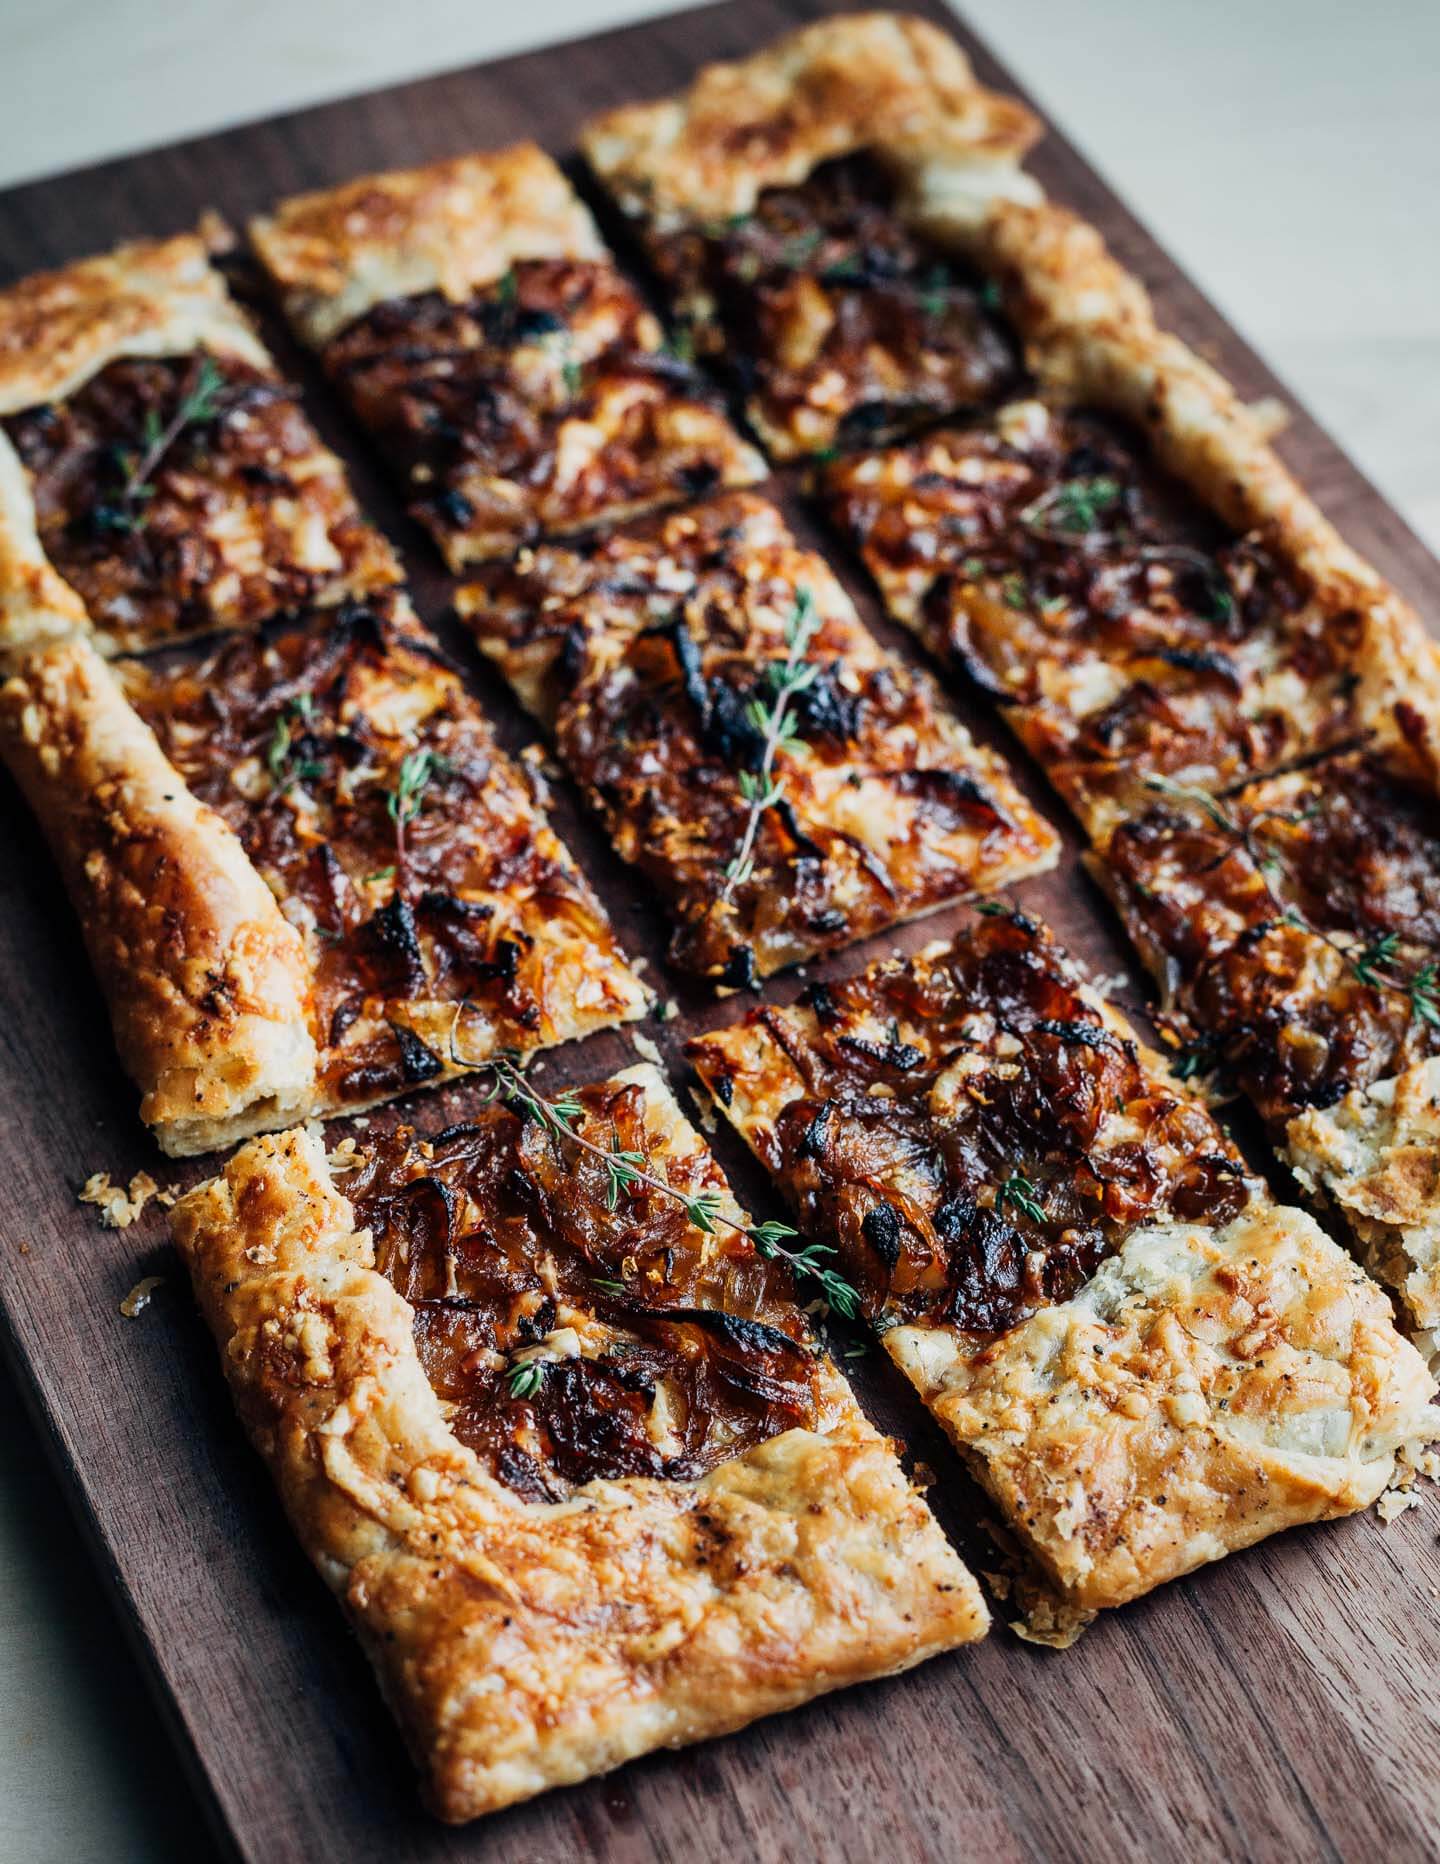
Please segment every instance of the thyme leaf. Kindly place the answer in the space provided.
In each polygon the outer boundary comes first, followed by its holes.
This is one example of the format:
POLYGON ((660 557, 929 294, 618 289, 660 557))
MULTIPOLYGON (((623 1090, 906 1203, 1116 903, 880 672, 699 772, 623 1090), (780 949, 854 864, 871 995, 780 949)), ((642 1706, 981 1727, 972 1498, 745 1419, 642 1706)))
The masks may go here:
POLYGON ((744 884, 753 874, 755 842, 765 811, 780 801, 784 793, 784 779, 775 775, 774 764, 778 751, 799 749, 790 702, 813 683, 820 669, 803 657, 823 621, 808 587, 797 588, 795 606, 785 625, 786 658, 766 666, 761 684, 765 697, 752 697, 746 709, 748 719, 763 742, 759 770, 742 770, 736 779, 748 809, 741 841, 725 870, 720 900, 727 903, 736 887, 744 884))
POLYGON ((1046 1221, 1046 1213, 1039 1199, 1037 1187, 1022 1174, 1011 1172, 1000 1185, 995 1195, 994 1209, 997 1216, 1002 1214, 1006 1203, 1011 1204, 1033 1223, 1041 1224, 1046 1221))
POLYGON ((1070 541, 1082 537, 1093 537, 1101 531, 1101 515, 1110 511, 1123 499, 1124 489, 1119 481, 1109 476, 1099 475, 1067 480, 1053 487, 1022 509, 1018 516, 1021 525, 1042 538, 1070 541))
POLYGON ((538 1359, 531 1359, 512 1366, 507 1374, 510 1398, 518 1400, 534 1396, 539 1391, 545 1380, 545 1362, 538 1359))
POLYGON ((749 1226, 725 1215, 718 1192, 710 1190, 689 1194, 647 1170, 643 1154, 620 1148, 614 1139, 609 1150, 584 1137, 578 1129, 585 1110, 572 1093, 549 1099, 535 1089, 512 1058, 501 1055, 473 1062, 461 1053, 455 1040, 466 1003, 462 1001, 451 1029, 450 1056, 458 1066, 489 1071, 493 1082, 491 1093, 539 1121, 558 1140, 567 1141, 600 1160, 607 1172, 607 1207, 615 1210, 622 1190, 641 1185, 680 1204, 690 1222, 704 1234, 714 1235, 721 1226, 747 1238, 762 1258, 785 1261, 798 1277, 816 1283, 830 1307, 849 1319, 860 1314, 859 1292, 839 1273, 822 1260, 836 1253, 833 1247, 812 1242, 794 1250, 789 1245, 799 1234, 793 1227, 775 1220, 749 1226))
POLYGON ((154 476, 175 443, 187 429, 214 420, 221 411, 220 399, 225 380, 215 360, 207 352, 196 359, 173 415, 163 424, 155 410, 148 410, 142 428, 143 451, 127 472, 118 509, 107 508, 106 527, 119 530, 140 530, 146 522, 145 504, 155 496, 154 476))

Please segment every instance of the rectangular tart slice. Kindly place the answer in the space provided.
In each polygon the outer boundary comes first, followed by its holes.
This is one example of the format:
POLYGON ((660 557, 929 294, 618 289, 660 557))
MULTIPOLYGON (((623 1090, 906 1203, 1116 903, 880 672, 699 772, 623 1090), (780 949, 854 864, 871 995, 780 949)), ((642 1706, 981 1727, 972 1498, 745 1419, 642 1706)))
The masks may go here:
POLYGON ((1440 1191, 1434 1144, 1440 1046, 1440 803, 1433 781, 1372 750, 1333 758, 1218 799, 1172 789, 1109 834, 1094 867, 1163 992, 1170 1021, 1199 1064, 1222 1066, 1264 1117, 1280 1150, 1309 1189, 1328 1194, 1351 1226, 1367 1262, 1401 1291, 1415 1324, 1429 1338, 1440 1326, 1440 1191))
POLYGON ((0 749, 27 794, 60 859, 111 1007, 122 1057, 142 1090, 142 1114, 169 1153, 190 1154, 315 1114, 355 1110, 479 1064, 499 1049, 528 1052, 643 1014, 647 1001, 596 899, 472 699, 400 597, 390 596, 234 638, 203 663, 120 662, 112 672, 85 642, 58 643, 33 655, 0 691, 0 749))
POLYGON ((504 573, 461 590, 457 606, 485 652, 499 662, 524 702, 553 734, 562 759, 607 823, 620 853, 654 883, 677 920, 671 955, 679 965, 734 987, 975 892, 987 891, 1054 864, 1057 837, 1030 808, 995 755, 976 746, 930 682, 878 648, 823 559, 798 545, 775 506, 747 492, 578 548, 542 547, 521 554, 504 573))
POLYGON ((737 434, 691 365, 666 342, 661 325, 615 266, 587 210, 554 162, 530 143, 291 198, 252 225, 252 237, 298 334, 310 345, 403 481, 414 511, 453 567, 506 554, 529 538, 577 530, 764 475, 764 462, 737 434))
POLYGON ((1133 808, 1151 775, 1215 791, 1365 733, 1409 682, 1397 643, 1397 617, 1368 590, 1303 575, 1270 528, 1238 535, 1154 464, 1136 435, 1105 416, 1025 399, 968 428, 941 430, 904 448, 855 456, 827 468, 823 484, 829 510, 865 560, 893 616, 1005 706, 1007 719, 1084 826, 1095 835, 1133 808))
POLYGON ((988 916, 954 944, 807 991, 794 1009, 757 1008, 742 1025, 694 1039, 688 1051, 704 1083, 785 1193, 807 1238, 832 1250, 885 1344, 990 1492, 1029 1567, 1019 1591, 1032 1637, 1066 1643, 1094 1614, 1289 1525, 1366 1507, 1389 1483, 1398 1451, 1436 1427, 1424 1362, 1394 1329, 1385 1296, 1303 1211, 1272 1206, 1206 1108, 1092 991, 1042 929, 1015 912, 988 916))
POLYGON ((818 21, 742 62, 709 66, 678 97, 613 110, 587 125, 580 140, 591 165, 639 230, 652 263, 699 350, 729 359, 745 390, 747 415, 775 459, 869 441, 962 408, 991 403, 1015 384, 1021 361, 982 278, 961 254, 927 236, 911 211, 924 188, 943 184, 1033 200, 1039 191, 1017 166, 1041 129, 1023 105, 980 88, 955 41, 926 21, 883 13, 818 21))
POLYGON ((80 631, 105 652, 139 650, 212 630, 252 627, 288 610, 372 592, 400 580, 389 544, 359 515, 341 462, 324 446, 195 235, 134 245, 22 281, 0 293, 0 653, 80 631))
POLYGON ((975 1583, 804 1322, 782 1266, 758 1253, 746 1216, 655 1070, 640 1068, 564 1097, 563 1126, 493 1103, 428 1142, 407 1131, 328 1157, 313 1129, 253 1141, 174 1209, 172 1222, 243 1420, 272 1471, 300 1540, 356 1625, 441 1817, 462 1821, 658 1748, 694 1741, 983 1636, 988 1616, 975 1583), (710 1216, 702 1229, 687 1214, 701 1199, 710 1216))

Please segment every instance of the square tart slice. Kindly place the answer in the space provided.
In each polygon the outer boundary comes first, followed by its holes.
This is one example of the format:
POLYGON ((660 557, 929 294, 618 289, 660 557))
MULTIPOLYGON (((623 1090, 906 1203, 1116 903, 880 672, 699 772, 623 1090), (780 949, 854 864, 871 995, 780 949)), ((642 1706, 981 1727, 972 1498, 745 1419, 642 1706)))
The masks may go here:
POLYGON ((357 1110, 481 1064, 499 1049, 528 1053, 643 1014, 648 1000, 592 892, 463 685, 398 596, 235 637, 206 660, 166 666, 130 661, 109 669, 85 642, 61 643, 34 655, 0 691, 0 748, 45 827, 63 868, 112 1012, 122 1057, 142 1090, 142 1114, 168 1153, 191 1154, 310 1116, 357 1110))
POLYGON ((879 648, 822 558, 798 545, 776 508, 753 494, 737 494, 575 550, 552 545, 522 553, 504 573, 460 591, 458 612, 555 740, 561 758, 607 824, 618 851, 655 885, 677 921, 670 956, 680 966, 733 988, 921 913, 1054 865, 1058 839, 1015 788, 1002 761, 974 743, 929 680, 879 648))
POLYGON ((1396 662, 1405 625, 1358 582, 1337 588, 1301 573, 1267 527, 1237 535, 1150 461, 1142 441, 1113 419, 1026 399, 971 427, 940 430, 904 448, 856 456, 827 468, 822 487, 832 517, 860 551, 893 617, 1005 706, 1008 721, 1085 827, 1097 836, 1142 801, 1148 776, 1215 791, 1362 735, 1407 683, 1396 662))
POLYGON ((1066 1644, 1095 1614, 1283 1528, 1364 1508, 1388 1485, 1399 1453, 1436 1427, 1425 1363, 1394 1329, 1386 1297, 1303 1211, 1272 1206, 1206 1108, 1086 985, 1044 931, 1017 913, 988 917, 955 943, 808 991, 792 1009, 757 1008, 742 1025, 694 1039, 687 1050, 706 1086, 785 1193, 806 1236, 832 1251, 888 1349, 994 1500, 1023 1565, 1018 1592, 1027 1636, 1066 1644))
POLYGON ((245 1425, 271 1469, 300 1540, 356 1626, 440 1816, 457 1822, 609 1769, 639 1754, 716 1735, 851 1682, 892 1673, 984 1634, 988 1616, 976 1585, 805 1322, 781 1265, 761 1259, 720 1171, 652 1068, 566 1094, 571 1125, 595 1152, 494 1102, 429 1142, 405 1131, 329 1157, 313 1128, 253 1141, 173 1210, 172 1223, 245 1425), (649 1178, 615 1193, 605 1155, 630 1158, 649 1178), (715 1215, 707 1233, 659 1185, 705 1201, 715 1215))
POLYGON ((399 582, 399 569, 385 538, 359 515, 342 463, 324 446, 241 310, 230 297, 199 236, 135 244, 19 282, 0 293, 0 654, 78 631, 105 653, 141 650, 212 630, 253 627, 283 612, 368 593, 399 582))
POLYGON ((1220 1065, 1259 1110, 1282 1154, 1308 1188, 1329 1197, 1345 1217, 1367 1263, 1397 1288, 1432 1354, 1440 1327, 1440 1172, 1435 1147, 1440 1070, 1440 805, 1433 784, 1381 753, 1349 753, 1215 800, 1172 791, 1110 834, 1094 867, 1166 998, 1169 1019, 1197 1066, 1220 1065))
POLYGON ((764 477, 764 461, 735 432, 716 399, 615 265, 588 212, 552 159, 530 143, 291 198, 251 225, 253 241, 297 332, 313 349, 404 485, 415 517, 430 532, 451 567, 507 554, 530 538, 586 529, 632 513, 764 477))
POLYGON ((638 228, 652 264, 700 352, 729 360, 744 389, 748 417, 774 459, 869 442, 955 411, 992 403, 1013 387, 1022 367, 1016 342, 996 314, 995 294, 969 262, 922 230, 916 207, 998 196, 1031 202, 1040 192, 1017 166, 1041 130, 1022 104, 981 88, 954 39, 926 21, 874 12, 816 22, 744 61, 707 66, 678 97, 615 109, 587 124, 580 141, 592 168, 638 228))

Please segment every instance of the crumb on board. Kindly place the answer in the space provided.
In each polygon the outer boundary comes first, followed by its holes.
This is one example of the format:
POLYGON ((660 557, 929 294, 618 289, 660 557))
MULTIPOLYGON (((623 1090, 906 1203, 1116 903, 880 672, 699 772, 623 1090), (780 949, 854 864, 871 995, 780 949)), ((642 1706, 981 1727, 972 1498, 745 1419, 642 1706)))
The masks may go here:
POLYGON ((1413 1488, 1406 1489, 1392 1488, 1381 1496, 1376 1506, 1376 1512, 1382 1522, 1388 1525, 1404 1513, 1422 1505, 1422 1495, 1413 1488))
POLYGON ((673 997, 658 1003, 653 1013, 657 1021, 668 1022, 675 1020, 679 1014, 679 1005, 673 997))
POLYGON ((152 1199, 168 1209, 176 1200, 176 1192, 161 1188, 149 1173, 142 1171, 133 1175, 127 1188, 116 1184, 107 1171, 91 1174, 77 1195, 79 1202, 98 1207, 103 1226, 117 1229, 126 1228, 137 1220, 152 1199))
POLYGON ((649 1037, 638 1031, 632 1031, 631 1038, 634 1048, 643 1058, 658 1067, 663 1068, 663 1057, 658 1047, 649 1037))
POLYGON ((164 1275, 148 1275, 136 1282, 119 1304, 119 1311, 125 1318, 136 1318, 149 1304, 155 1292, 165 1281, 164 1275))

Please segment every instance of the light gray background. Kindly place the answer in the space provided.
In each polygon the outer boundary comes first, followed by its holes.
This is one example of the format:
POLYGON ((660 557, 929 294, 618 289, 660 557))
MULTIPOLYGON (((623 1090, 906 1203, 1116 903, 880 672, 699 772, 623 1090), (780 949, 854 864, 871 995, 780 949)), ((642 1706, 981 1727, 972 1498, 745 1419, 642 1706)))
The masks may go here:
MULTIPOLYGON (((1067 0, 967 0, 965 16, 1027 83, 1199 283, 1434 547, 1440 538, 1440 4, 1426 0, 1067 0)), ((644 0, 259 0, 0 0, 0 186, 286 109, 499 55, 665 10, 644 0)), ((0 1864, 112 1864, 203 1855, 203 1841, 154 1717, 7 1380, 0 1384, 0 1658, 0 1864)))

